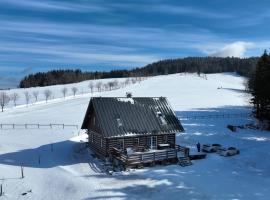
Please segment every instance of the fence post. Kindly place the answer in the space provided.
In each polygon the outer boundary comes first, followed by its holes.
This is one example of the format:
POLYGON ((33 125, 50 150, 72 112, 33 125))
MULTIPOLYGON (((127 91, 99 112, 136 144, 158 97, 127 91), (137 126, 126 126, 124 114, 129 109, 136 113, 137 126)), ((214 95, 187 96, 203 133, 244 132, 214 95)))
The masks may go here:
POLYGON ((23 180, 24 176, 24 169, 22 165, 21 166, 21 177, 23 180))
POLYGON ((15 129, 15 124, 13 124, 13 129, 15 129))
POLYGON ((50 128, 52 129, 52 124, 50 124, 50 128))
POLYGON ((0 186, 0 196, 4 195, 3 194, 3 191, 2 184, 0 186))
POLYGON ((63 130, 65 126, 63 123, 63 130))
POLYGON ((25 129, 27 129, 27 124, 25 124, 25 129))
POLYGON ((38 129, 41 127, 39 126, 41 125, 37 124, 38 129))
POLYGON ((2 128, 2 123, 1 125, 1 130, 2 128))

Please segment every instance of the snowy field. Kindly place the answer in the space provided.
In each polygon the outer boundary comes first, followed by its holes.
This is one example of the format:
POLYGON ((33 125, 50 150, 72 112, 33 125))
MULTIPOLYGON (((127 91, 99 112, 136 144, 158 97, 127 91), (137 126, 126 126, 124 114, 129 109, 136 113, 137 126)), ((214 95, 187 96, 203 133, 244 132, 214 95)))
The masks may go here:
MULTIPOLYGON (((260 199, 268 200, 270 196, 270 150, 270 136, 268 132, 246 129, 238 130, 234 134, 225 127, 229 124, 240 125, 255 121, 250 118, 189 119, 183 118, 182 123, 186 131, 177 135, 177 143, 189 147, 194 151, 196 142, 207 143, 218 143, 228 147, 234 146, 240 149, 240 155, 232 157, 222 157, 216 154, 208 154, 206 159, 194 161, 192 166, 182 167, 178 165, 158 166, 150 168, 138 169, 111 175, 105 173, 102 162, 90 156, 88 150, 84 148, 85 135, 74 128, 44 128, 39 129, 31 128, 26 129, 22 127, 14 129, 7 127, 0 130, 0 182, 4 193, 0 199, 31 199, 35 200, 44 199, 149 199, 190 199, 235 200, 239 199, 248 200, 260 199), (24 166, 24 179, 21 178, 21 166, 24 166)), ((55 123, 76 124, 81 125, 91 96, 125 96, 125 92, 132 92, 134 96, 162 96, 167 97, 178 116, 204 116, 227 113, 234 114, 251 112, 248 102, 249 97, 244 91, 243 78, 233 74, 217 74, 207 75, 207 80, 192 74, 176 74, 172 75, 152 77, 139 83, 131 84, 126 87, 116 90, 90 94, 87 82, 75 84, 80 86, 84 85, 84 92, 74 98, 73 97, 53 99, 46 104, 43 100, 38 103, 32 103, 28 106, 8 107, 4 113, 0 113, 0 123, 41 123, 46 124, 55 123)), ((56 95, 62 86, 51 86, 50 88, 56 95)), ((19 93, 23 94, 23 89, 15 89, 19 93)))

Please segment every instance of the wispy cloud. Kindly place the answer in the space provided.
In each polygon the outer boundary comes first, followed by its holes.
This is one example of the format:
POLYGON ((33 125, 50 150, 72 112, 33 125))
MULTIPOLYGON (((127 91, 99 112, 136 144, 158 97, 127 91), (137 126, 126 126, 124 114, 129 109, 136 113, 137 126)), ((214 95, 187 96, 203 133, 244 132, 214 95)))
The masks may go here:
POLYGON ((81 64, 86 65, 90 63, 95 63, 97 64, 107 62, 111 63, 115 65, 119 65, 124 66, 122 65, 131 66, 138 66, 143 65, 146 63, 153 62, 159 58, 149 55, 136 53, 132 54, 123 54, 125 53, 119 54, 115 53, 106 51, 102 52, 100 51, 95 53, 95 50, 88 49, 87 51, 80 48, 69 46, 61 45, 63 46, 49 46, 43 47, 39 45, 33 44, 29 46, 20 46, 16 45, 7 47, 0 47, 0 51, 6 51, 16 53, 21 53, 26 55, 26 57, 32 57, 32 62, 36 62, 43 61, 43 62, 47 61, 56 63, 75 64, 79 65, 81 64))
POLYGON ((191 7, 176 5, 161 4, 159 5, 151 6, 150 10, 152 11, 169 14, 172 15, 186 15, 191 16, 197 18, 204 18, 223 19, 228 19, 233 17, 232 14, 226 13, 222 13, 214 11, 207 10, 191 7))
POLYGON ((42 11, 63 11, 84 12, 93 12, 108 11, 109 8, 103 7, 96 4, 90 4, 90 3, 86 1, 74 2, 57 1, 47 0, 42 1, 34 0, 28 0, 24 1, 18 0, 0 0, 0 3, 5 3, 6 5, 10 5, 14 7, 21 8, 28 10, 32 9, 42 11))
MULTIPOLYGON (((8 40, 1 41, 3 45, 0 47, 0 51, 16 52, 32 54, 42 55, 49 55, 61 59, 64 57, 74 59, 73 62, 83 63, 92 62, 109 62, 128 63, 142 65, 160 59, 161 52, 165 53, 176 49, 180 50, 184 48, 193 48, 192 42, 197 44, 207 40, 215 41, 217 37, 209 32, 198 28, 197 33, 189 31, 173 31, 160 28, 132 27, 126 28, 121 26, 101 25, 94 24, 90 25, 82 24, 47 22, 42 23, 34 21, 29 22, 13 20, 13 22, 1 20, 0 24, 5 25, 0 27, 0 32, 3 35, 8 35, 8 40)), ((34 55, 32 59, 36 59, 34 55)))

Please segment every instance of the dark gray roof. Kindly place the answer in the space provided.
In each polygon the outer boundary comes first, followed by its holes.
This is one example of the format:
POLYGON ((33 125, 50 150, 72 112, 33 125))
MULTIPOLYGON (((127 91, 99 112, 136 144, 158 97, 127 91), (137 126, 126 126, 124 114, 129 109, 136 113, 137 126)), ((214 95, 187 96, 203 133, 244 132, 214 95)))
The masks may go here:
POLYGON ((90 101, 86 115, 84 121, 82 125, 82 129, 87 129, 87 126, 91 108, 96 114, 97 119, 102 133, 104 137, 111 137, 128 136, 148 134, 165 134, 170 133, 179 132, 183 131, 183 128, 169 104, 166 98, 162 97, 135 97, 131 98, 119 97, 93 97, 90 101))

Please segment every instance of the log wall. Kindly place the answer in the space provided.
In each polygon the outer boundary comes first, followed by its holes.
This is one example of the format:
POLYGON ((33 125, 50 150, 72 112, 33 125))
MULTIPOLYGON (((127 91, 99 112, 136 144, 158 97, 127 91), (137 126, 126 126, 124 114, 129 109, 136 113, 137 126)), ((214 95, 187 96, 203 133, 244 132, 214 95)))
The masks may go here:
POLYGON ((103 138, 102 137, 100 134, 92 131, 88 131, 88 135, 89 137, 88 142, 91 149, 92 150, 96 153, 104 157, 105 157, 109 156, 107 154, 107 140, 103 138))
POLYGON ((148 143, 147 145, 148 138, 149 138, 152 136, 156 136, 157 138, 157 145, 160 144, 169 143, 174 149, 175 143, 175 134, 173 133, 174 134, 159 135, 155 135, 139 136, 129 137, 113 138, 107 139, 107 146, 108 154, 111 153, 113 148, 115 147, 119 149, 123 148, 122 147, 121 145, 124 140, 123 147, 125 149, 131 147, 137 147, 135 146, 143 147, 147 147, 148 143), (137 142, 139 139, 139 144, 137 144, 137 142))

